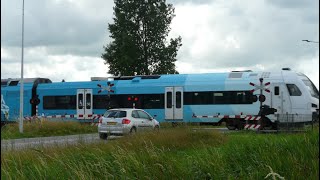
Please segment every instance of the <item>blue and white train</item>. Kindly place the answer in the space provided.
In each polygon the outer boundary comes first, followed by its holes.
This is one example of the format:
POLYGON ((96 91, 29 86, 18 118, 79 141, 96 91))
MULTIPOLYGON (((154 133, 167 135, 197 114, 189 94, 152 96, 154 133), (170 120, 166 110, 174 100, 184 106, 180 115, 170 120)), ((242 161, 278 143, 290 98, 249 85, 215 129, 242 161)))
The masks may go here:
MULTIPOLYGON (((24 105, 23 114, 26 119, 37 116, 52 118, 61 118, 65 120, 74 120, 83 122, 97 121, 99 116, 103 114, 108 108, 140 108, 155 116, 161 122, 175 122, 210 123, 214 124, 225 122, 229 129, 243 129, 245 122, 245 117, 259 115, 261 104, 256 97, 263 93, 265 101, 262 103, 277 111, 262 117, 262 128, 276 128, 275 124, 279 123, 279 116, 283 114, 300 114, 305 116, 296 122, 310 122, 318 115, 319 103, 319 92, 312 82, 306 75, 292 71, 286 67, 280 71, 272 72, 235 71, 224 73, 184 74, 138 76, 125 76, 106 78, 93 77, 91 81, 79 82, 53 82, 45 78, 32 78, 24 80, 24 105)), ((19 79, 2 79, 1 84, 1 123, 15 122, 19 119, 20 103, 20 84, 19 79)))

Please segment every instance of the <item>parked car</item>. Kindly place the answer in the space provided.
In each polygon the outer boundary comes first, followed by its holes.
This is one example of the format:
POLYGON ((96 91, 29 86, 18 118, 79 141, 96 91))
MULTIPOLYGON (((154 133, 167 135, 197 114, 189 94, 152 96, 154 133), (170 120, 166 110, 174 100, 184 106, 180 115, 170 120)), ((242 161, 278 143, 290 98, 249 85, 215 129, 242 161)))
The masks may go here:
POLYGON ((143 110, 141 109, 131 109, 122 108, 118 109, 111 109, 106 111, 99 121, 98 128, 99 137, 102 139, 106 139, 110 135, 114 135, 119 136, 127 134, 132 134, 140 131, 153 130, 159 130, 160 126, 159 122, 149 114, 143 110))

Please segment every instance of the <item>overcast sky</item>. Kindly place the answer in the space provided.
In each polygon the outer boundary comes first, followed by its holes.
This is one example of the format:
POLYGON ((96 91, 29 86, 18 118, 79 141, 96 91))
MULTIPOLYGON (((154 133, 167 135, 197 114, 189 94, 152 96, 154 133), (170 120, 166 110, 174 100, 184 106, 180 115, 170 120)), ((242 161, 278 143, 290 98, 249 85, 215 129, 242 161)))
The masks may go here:
MULTIPOLYGON (((200 73, 221 72, 235 70, 243 70, 264 71, 279 70, 283 67, 289 67, 293 70, 306 74, 315 84, 319 88, 319 43, 310 43, 301 41, 305 39, 319 42, 319 0, 200 0, 170 0, 168 2, 174 4, 176 17, 172 20, 170 37, 182 36, 182 45, 178 53, 176 65, 179 73, 200 73)), ((93 77, 106 77, 108 69, 101 57, 103 46, 111 41, 107 27, 107 23, 112 23, 114 2, 109 0, 25 0, 24 53, 24 77, 46 77, 54 81, 86 81, 93 77)), ((21 74, 22 0, 1 0, 1 78, 19 78, 21 74)))

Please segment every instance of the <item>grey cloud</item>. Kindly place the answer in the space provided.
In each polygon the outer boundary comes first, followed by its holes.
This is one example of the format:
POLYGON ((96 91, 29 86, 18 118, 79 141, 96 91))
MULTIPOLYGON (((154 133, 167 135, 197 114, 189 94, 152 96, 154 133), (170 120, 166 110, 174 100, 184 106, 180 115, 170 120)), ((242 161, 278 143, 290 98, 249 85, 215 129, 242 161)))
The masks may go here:
MULTIPOLYGON (((197 19, 193 22, 187 19, 188 25, 196 24, 204 19, 203 28, 207 28, 204 34, 197 34, 193 32, 183 33, 189 29, 183 27, 175 32, 175 36, 182 34, 182 46, 178 52, 178 61, 192 64, 193 69, 210 69, 248 67, 254 67, 259 63, 267 69, 280 69, 284 67, 299 68, 304 62, 308 64, 308 59, 312 59, 319 54, 319 44, 303 42, 301 40, 306 39, 319 41, 319 1, 309 0, 304 1, 296 0, 271 0, 267 1, 245 0, 241 1, 207 0, 170 0, 166 2, 172 3, 176 9, 176 15, 182 17, 178 13, 178 8, 188 4, 194 7, 205 4, 208 9, 208 16, 197 19), (229 35, 234 37, 240 47, 223 47, 229 35), (202 44, 200 51, 195 53, 196 43, 202 44), (210 34, 213 38, 207 38, 210 34), (200 43, 196 40, 201 39, 200 43)), ((112 22, 113 12, 113 0, 77 1, 72 2, 63 0, 55 0, 37 1, 25 0, 25 64, 30 68, 35 63, 47 67, 54 66, 58 63, 63 63, 69 54, 72 59, 74 72, 86 70, 90 75, 96 71, 90 61, 99 61, 94 63, 103 66, 103 60, 99 58, 103 50, 103 46, 110 42, 107 24, 112 22), (48 56, 54 56, 66 58, 61 60, 57 59, 53 62, 48 61, 48 56), (89 56, 98 58, 96 59, 88 58, 89 56), (88 70, 89 65, 92 69, 88 70)), ((1 57, 1 76, 8 77, 15 77, 20 76, 21 47, 21 0, 1 0, 1 47, 9 51, 10 57, 1 57)), ((57 76, 50 74, 45 76, 59 80, 65 77, 59 72, 57 76)), ((35 74, 41 71, 33 70, 35 74)), ((77 77, 73 74, 72 78, 77 77)))
POLYGON ((184 0, 169 0, 166 2, 173 4, 173 5, 177 4, 181 4, 187 2, 197 4, 205 4, 213 1, 211 0, 186 0, 188 1, 184 0))
POLYGON ((58 45, 54 46, 50 46, 49 50, 48 48, 48 53, 53 55, 70 54, 75 54, 79 56, 86 56, 101 57, 101 55, 104 49, 103 48, 107 41, 102 41, 100 40, 95 43, 89 44, 85 44, 80 46, 78 45, 68 45, 60 46, 58 45))
MULTIPOLYGON (((247 8, 246 6, 237 6, 232 4, 223 12, 223 16, 212 16, 208 24, 214 35, 217 28, 222 32, 220 40, 232 33, 239 41, 240 49, 230 49, 227 51, 222 50, 220 46, 211 49, 204 54, 203 57, 194 57, 188 52, 192 44, 190 40, 186 44, 183 36, 183 45, 181 49, 181 60, 185 62, 192 60, 197 60, 197 66, 204 68, 226 68, 232 66, 236 67, 243 66, 251 66, 258 63, 268 66, 275 64, 280 67, 289 65, 294 66, 301 57, 314 57, 314 52, 318 51, 318 46, 314 44, 308 44, 300 40, 305 39, 318 39, 319 35, 318 21, 313 18, 315 12, 307 11, 304 9, 293 9, 285 11, 280 6, 272 7, 269 5, 262 7, 256 6, 257 10, 252 11, 253 6, 247 8)), ((221 9, 215 9, 217 6, 213 3, 211 8, 213 12, 219 11, 221 9)), ((312 7, 309 4, 305 7, 312 7)), ((222 44, 225 42, 216 42, 222 44)))
MULTIPOLYGON (((104 6, 104 11, 99 11, 95 12, 95 9, 88 9, 84 11, 68 1, 59 2, 53 1, 25 1, 25 46, 46 46, 63 44, 64 45, 84 45, 101 40, 101 34, 106 34, 107 30, 107 24, 111 19, 113 2, 102 3, 102 1, 89 1, 95 3, 101 8, 104 6), (98 17, 99 18, 93 18, 93 14, 98 17)), ((9 46, 20 46, 21 42, 21 21, 22 7, 18 7, 22 2, 15 0, 10 1, 1 1, 2 6, 1 7, 6 13, 0 12, 5 17, 2 17, 4 27, 0 27, 2 28, 1 38, 3 39, 2 44, 9 46)))
MULTIPOLYGON (((267 2, 278 7, 283 8, 300 8, 298 9, 304 8, 315 7, 315 4, 319 4, 319 1, 309 0, 269 0, 265 2, 267 2)), ((316 7, 318 7, 317 5, 316 7)))

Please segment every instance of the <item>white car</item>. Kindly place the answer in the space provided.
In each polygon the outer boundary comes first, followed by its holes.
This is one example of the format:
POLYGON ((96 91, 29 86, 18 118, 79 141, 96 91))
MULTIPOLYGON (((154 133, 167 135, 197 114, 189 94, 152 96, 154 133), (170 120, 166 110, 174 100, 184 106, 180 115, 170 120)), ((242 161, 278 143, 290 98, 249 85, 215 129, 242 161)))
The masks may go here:
POLYGON ((122 108, 118 109, 113 109, 107 110, 104 114, 99 120, 98 129, 99 137, 102 139, 107 139, 108 136, 111 135, 119 136, 132 133, 135 133, 139 131, 152 130, 157 130, 161 127, 160 126, 159 122, 146 112, 144 110, 140 109, 131 109, 122 108))

